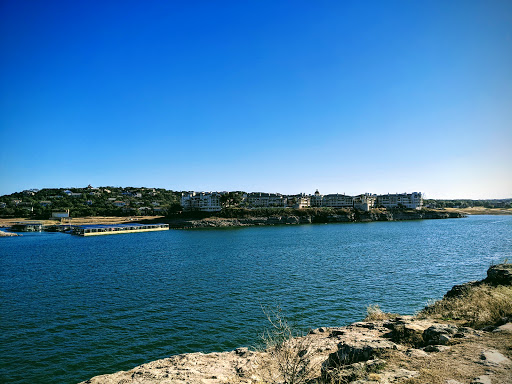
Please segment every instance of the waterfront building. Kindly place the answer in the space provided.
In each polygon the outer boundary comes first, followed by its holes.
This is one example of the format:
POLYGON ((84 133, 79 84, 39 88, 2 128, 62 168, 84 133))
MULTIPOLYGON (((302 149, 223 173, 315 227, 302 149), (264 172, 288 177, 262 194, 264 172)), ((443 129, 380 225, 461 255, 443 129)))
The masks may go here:
POLYGON ((321 206, 323 207, 342 208, 353 207, 353 198, 354 197, 343 194, 329 194, 323 196, 321 206))
MULTIPOLYGON (((243 195, 244 206, 251 208, 278 208, 291 207, 295 208, 318 207, 341 208, 354 208, 365 211, 369 210, 376 207, 393 208, 402 207, 410 209, 421 209, 423 206, 423 195, 419 192, 396 194, 378 195, 366 193, 355 196, 351 196, 343 194, 332 194, 322 195, 317 189, 313 195, 307 195, 303 193, 295 195, 282 195, 278 193, 272 193, 254 192, 243 195)), ((221 210, 220 196, 226 192, 221 193, 217 192, 187 192, 182 194, 182 198, 181 203, 185 211, 190 211, 195 210, 212 212, 221 210)))
POLYGON ((278 193, 272 193, 252 192, 247 195, 247 205, 251 208, 258 208, 263 207, 265 208, 270 207, 274 207, 274 208, 278 207, 282 208, 286 207, 287 200, 286 197, 278 193))
POLYGON ((367 193, 359 195, 353 197, 353 207, 359 210, 368 211, 372 208, 374 208, 376 203, 377 197, 374 195, 367 193))
POLYGON ((199 211, 214 212, 219 211, 222 209, 220 200, 221 194, 217 192, 188 192, 182 193, 181 204, 184 211, 199 211))
POLYGON ((314 194, 310 196, 310 203, 311 207, 321 207, 322 205, 323 195, 321 195, 317 188, 314 194))
POLYGON ((389 208, 403 207, 411 209, 421 209, 423 206, 423 198, 421 192, 414 192, 409 194, 405 193, 401 194, 394 194, 378 195, 376 205, 380 207, 389 208))
POLYGON ((302 194, 292 195, 287 195, 285 196, 286 200, 286 204, 287 206, 292 208, 299 209, 306 208, 311 206, 311 196, 304 193, 300 193, 302 194))

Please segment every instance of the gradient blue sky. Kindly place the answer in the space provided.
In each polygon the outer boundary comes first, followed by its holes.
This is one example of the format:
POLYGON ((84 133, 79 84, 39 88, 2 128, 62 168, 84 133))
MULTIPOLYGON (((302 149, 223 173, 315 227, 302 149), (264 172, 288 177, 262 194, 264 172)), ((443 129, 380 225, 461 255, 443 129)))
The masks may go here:
POLYGON ((176 1, 0 1, 0 195, 30 188, 88 186, 146 186, 182 190, 237 190, 291 193, 336 192, 351 194, 423 191, 430 198, 512 198, 512 1, 176 1))

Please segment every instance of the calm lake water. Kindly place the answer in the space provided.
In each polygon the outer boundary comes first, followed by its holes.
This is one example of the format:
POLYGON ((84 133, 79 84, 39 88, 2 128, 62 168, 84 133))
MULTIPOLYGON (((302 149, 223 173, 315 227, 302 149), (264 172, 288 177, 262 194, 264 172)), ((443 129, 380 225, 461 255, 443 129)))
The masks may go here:
POLYGON ((161 232, 87 238, 55 233, 26 234, 22 238, 0 238, 0 383, 75 383, 96 375, 129 369, 142 363, 180 353, 199 351, 207 352, 228 350, 241 346, 255 346, 267 323, 261 307, 274 308, 279 305, 287 317, 301 329, 343 325, 363 318, 369 304, 379 304, 384 311, 412 314, 421 309, 429 299, 438 299, 454 284, 483 278, 490 264, 512 259, 512 216, 474 216, 461 219, 314 225, 205 230, 176 230, 161 232))

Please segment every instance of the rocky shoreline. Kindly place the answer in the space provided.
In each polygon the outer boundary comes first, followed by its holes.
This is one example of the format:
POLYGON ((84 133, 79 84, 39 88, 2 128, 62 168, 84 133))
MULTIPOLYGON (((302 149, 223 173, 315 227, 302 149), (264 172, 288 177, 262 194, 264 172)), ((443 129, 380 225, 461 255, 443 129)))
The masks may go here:
POLYGON ((233 218, 213 217, 198 219, 183 219, 165 220, 174 229, 209 228, 259 226, 288 225, 310 224, 321 223, 346 223, 382 221, 398 221, 428 219, 436 219, 459 218, 466 217, 465 213, 433 210, 409 211, 397 211, 377 210, 366 212, 354 210, 347 210, 340 213, 328 215, 278 215, 265 217, 261 216, 254 216, 238 218, 233 218))
POLYGON ((11 232, 7 232, 0 230, 0 237, 14 237, 19 236, 18 234, 11 232))
MULTIPOLYGON (((97 376, 80 384, 162 383, 191 384, 243 383, 248 384, 268 383, 367 384, 387 383, 428 384, 495 384, 512 382, 512 312, 508 310, 507 316, 481 329, 470 328, 462 321, 448 321, 427 316, 400 316, 375 312, 362 321, 344 327, 318 328, 301 337, 288 337, 264 350, 252 351, 246 348, 239 348, 229 352, 203 354, 199 353, 182 354, 144 364, 133 369, 112 374, 97 376)), ((512 289, 512 264, 503 264, 491 267, 485 280, 462 287, 457 285, 443 300, 455 297, 462 297, 476 284, 498 289, 512 289)), ((510 301, 511 296, 504 298, 510 301)))

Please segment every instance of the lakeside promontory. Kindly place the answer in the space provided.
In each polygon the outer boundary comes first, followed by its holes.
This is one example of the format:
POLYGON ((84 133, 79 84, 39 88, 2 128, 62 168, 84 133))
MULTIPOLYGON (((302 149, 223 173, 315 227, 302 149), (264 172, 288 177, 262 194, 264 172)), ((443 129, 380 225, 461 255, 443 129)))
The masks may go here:
POLYGON ((311 329, 307 335, 301 335, 293 330, 279 313, 270 313, 271 326, 264 338, 265 346, 258 350, 239 348, 229 352, 203 354, 199 352, 178 355, 141 365, 131 370, 97 376, 81 384, 176 383, 180 384, 219 383, 268 383, 367 384, 387 383, 428 384, 495 384, 512 382, 512 264, 502 264, 490 267, 484 280, 456 286, 439 301, 426 307, 415 316, 406 316, 384 313, 376 306, 369 307, 367 318, 347 326, 311 329))
POLYGON ((463 213, 429 209, 415 210, 397 210, 375 209, 368 211, 361 211, 354 209, 312 209, 292 210, 288 212, 284 210, 280 210, 274 213, 271 209, 253 211, 247 210, 232 214, 214 216, 193 218, 195 217, 167 219, 163 221, 169 224, 171 228, 180 229, 195 228, 233 227, 256 226, 281 225, 314 224, 317 223, 345 223, 383 221, 395 221, 429 219, 461 218, 467 216, 463 213))

